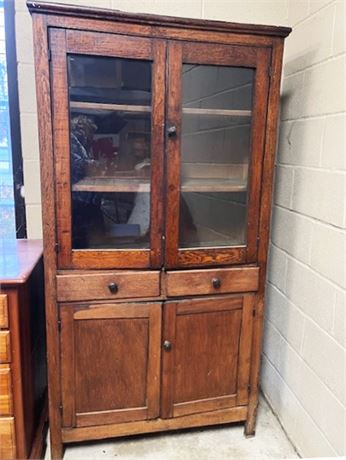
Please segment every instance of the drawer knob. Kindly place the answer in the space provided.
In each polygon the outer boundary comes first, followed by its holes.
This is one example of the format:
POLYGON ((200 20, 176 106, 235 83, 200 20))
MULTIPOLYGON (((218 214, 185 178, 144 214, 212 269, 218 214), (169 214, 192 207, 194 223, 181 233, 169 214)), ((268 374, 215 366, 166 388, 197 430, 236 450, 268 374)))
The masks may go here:
POLYGON ((167 131, 168 137, 172 138, 176 136, 177 134, 177 130, 176 126, 172 125, 174 126, 170 126, 167 131))
POLYGON ((108 287, 111 293, 114 294, 118 292, 118 285, 116 283, 112 282, 110 283, 109 283, 108 287))
POLYGON ((163 343, 163 347, 165 351, 167 351, 171 350, 172 346, 171 342, 167 340, 166 339, 163 343))
POLYGON ((213 278, 212 280, 212 284, 215 289, 219 289, 221 286, 221 280, 218 278, 213 278))

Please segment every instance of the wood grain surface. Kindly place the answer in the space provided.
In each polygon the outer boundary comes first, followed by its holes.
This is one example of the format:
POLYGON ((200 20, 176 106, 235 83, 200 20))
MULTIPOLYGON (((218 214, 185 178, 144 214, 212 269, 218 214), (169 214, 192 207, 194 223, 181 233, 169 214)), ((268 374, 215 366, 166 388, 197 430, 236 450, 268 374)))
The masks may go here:
POLYGON ((258 287, 259 271, 258 267, 240 267, 236 268, 205 269, 197 270, 187 270, 167 271, 166 276, 166 287, 168 296, 182 296, 216 294, 220 294, 236 292, 256 291, 258 287), (215 279, 220 280, 220 287, 216 288, 212 285, 215 279))

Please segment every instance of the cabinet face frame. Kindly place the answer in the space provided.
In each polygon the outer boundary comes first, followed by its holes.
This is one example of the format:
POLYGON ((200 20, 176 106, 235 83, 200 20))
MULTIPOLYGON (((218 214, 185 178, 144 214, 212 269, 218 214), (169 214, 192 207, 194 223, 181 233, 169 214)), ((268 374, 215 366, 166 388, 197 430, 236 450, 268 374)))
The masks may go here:
MULTIPOLYGON (((65 304, 60 307, 61 327, 61 364, 62 370, 61 374, 62 396, 62 425, 66 427, 80 427, 153 419, 159 416, 160 381, 161 319, 161 303, 145 303, 102 304, 93 306, 65 304), (131 320, 135 321, 137 319, 147 322, 148 338, 147 343, 139 344, 146 348, 146 380, 143 384, 146 392, 146 402, 145 406, 107 410, 103 410, 77 413, 77 392, 83 392, 82 388, 77 386, 77 348, 78 344, 76 339, 78 322, 88 322, 91 328, 94 321, 101 320, 105 321, 110 320, 131 320)), ((114 394, 118 391, 117 382, 113 380, 114 394)), ((124 360, 131 359, 124 351, 123 356, 124 360)), ((112 360, 112 356, 106 356, 104 360, 112 360)), ((135 336, 132 341, 137 341, 135 336)), ((90 366, 94 365, 91 361, 90 366)))
POLYGON ((262 168, 265 143, 265 133, 269 84, 269 72, 271 53, 269 48, 238 46, 201 43, 169 42, 168 50, 167 109, 167 124, 176 126, 178 135, 174 138, 169 139, 166 144, 167 160, 167 183, 166 242, 165 265, 169 268, 224 265, 255 262, 257 258, 262 168), (246 244, 241 246, 196 248, 179 249, 179 226, 180 204, 182 108, 182 64, 222 65, 240 67, 251 68, 255 70, 253 93, 251 132, 248 173, 248 187, 246 237, 246 244))
MULTIPOLYGON (((248 386, 250 377, 250 369, 254 304, 256 295, 250 294, 214 298, 205 298, 171 301, 165 302, 163 317, 163 340, 171 342, 171 349, 162 352, 162 379, 161 418, 168 418, 223 409, 231 407, 247 405, 249 394, 248 386), (214 321, 219 313, 222 317, 218 321, 219 326, 224 314, 237 315, 239 337, 236 350, 237 354, 233 363, 228 363, 234 371, 232 386, 236 387, 235 391, 228 394, 221 390, 222 395, 212 395, 213 391, 218 393, 220 389, 225 387, 225 382, 218 377, 214 377, 214 381, 209 389, 206 383, 202 383, 205 387, 203 391, 209 392, 208 398, 191 398, 182 402, 175 402, 175 395, 182 390, 177 382, 176 372, 184 372, 177 363, 176 352, 177 347, 189 353, 189 346, 182 347, 182 343, 178 344, 179 330, 178 319, 186 317, 193 325, 195 315, 202 317, 209 314, 214 315, 214 321)), ((190 386, 189 393, 194 393, 194 382, 192 378, 183 385, 190 386)), ((194 334, 204 334, 197 327, 194 334)), ((187 325, 185 332, 191 326, 187 325)), ((223 338, 227 339, 227 332, 223 338)), ((194 361, 199 358, 194 357, 194 361)), ((185 372, 190 372, 186 368, 185 372)))
POLYGON ((58 252, 58 268, 65 268, 135 268, 160 267, 162 254, 163 209, 162 194, 164 137, 163 135, 164 121, 165 55, 166 41, 145 38, 133 37, 126 37, 114 34, 102 34, 98 32, 83 32, 52 28, 50 32, 51 67, 52 116, 55 172, 56 205, 58 252), (116 249, 98 250, 92 249, 80 250, 72 249, 72 227, 70 149, 69 105, 67 69, 67 59, 69 54, 91 56, 118 57, 151 61, 152 66, 151 165, 150 218, 150 240, 149 249, 116 249))

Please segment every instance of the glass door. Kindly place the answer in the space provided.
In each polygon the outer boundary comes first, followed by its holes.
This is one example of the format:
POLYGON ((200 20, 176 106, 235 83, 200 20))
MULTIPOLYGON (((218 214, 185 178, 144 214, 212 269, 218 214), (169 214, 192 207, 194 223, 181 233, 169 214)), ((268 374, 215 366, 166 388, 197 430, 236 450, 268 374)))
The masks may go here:
POLYGON ((164 105, 164 69, 165 43, 150 40, 89 32, 52 30, 51 34, 53 94, 54 144, 57 186, 56 190, 59 251, 59 267, 64 268, 126 268, 157 267, 161 265, 162 201, 160 194, 162 178, 163 127, 164 105))
POLYGON ((167 236, 166 257, 168 267, 228 264, 251 262, 256 261, 262 160, 264 147, 264 130, 266 119, 266 106, 268 90, 268 77, 269 51, 263 49, 211 44, 170 43, 168 63, 168 112, 167 143, 168 201, 166 221, 166 232, 167 236))

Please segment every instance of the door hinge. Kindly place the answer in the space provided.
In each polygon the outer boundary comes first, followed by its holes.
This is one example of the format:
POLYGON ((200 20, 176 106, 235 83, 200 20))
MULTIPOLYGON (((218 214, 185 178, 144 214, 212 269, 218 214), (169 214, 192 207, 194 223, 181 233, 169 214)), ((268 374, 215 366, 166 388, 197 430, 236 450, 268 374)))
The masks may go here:
POLYGON ((253 308, 252 312, 252 316, 255 317, 256 315, 256 308, 253 308))
POLYGON ((268 75, 271 79, 272 75, 272 66, 270 65, 268 69, 268 75))
POLYGON ((58 253, 59 253, 60 249, 60 244, 59 243, 55 243, 55 252, 58 253))
POLYGON ((48 48, 48 53, 47 51, 48 57, 48 61, 50 62, 52 58, 52 55, 51 50, 52 49, 48 48))
POLYGON ((249 383, 247 387, 248 393, 252 392, 251 391, 251 386, 249 383))
POLYGON ((58 330, 60 334, 61 331, 61 320, 58 320, 58 330))
POLYGON ((59 407, 60 414, 62 415, 63 411, 63 407, 61 404, 59 407))

